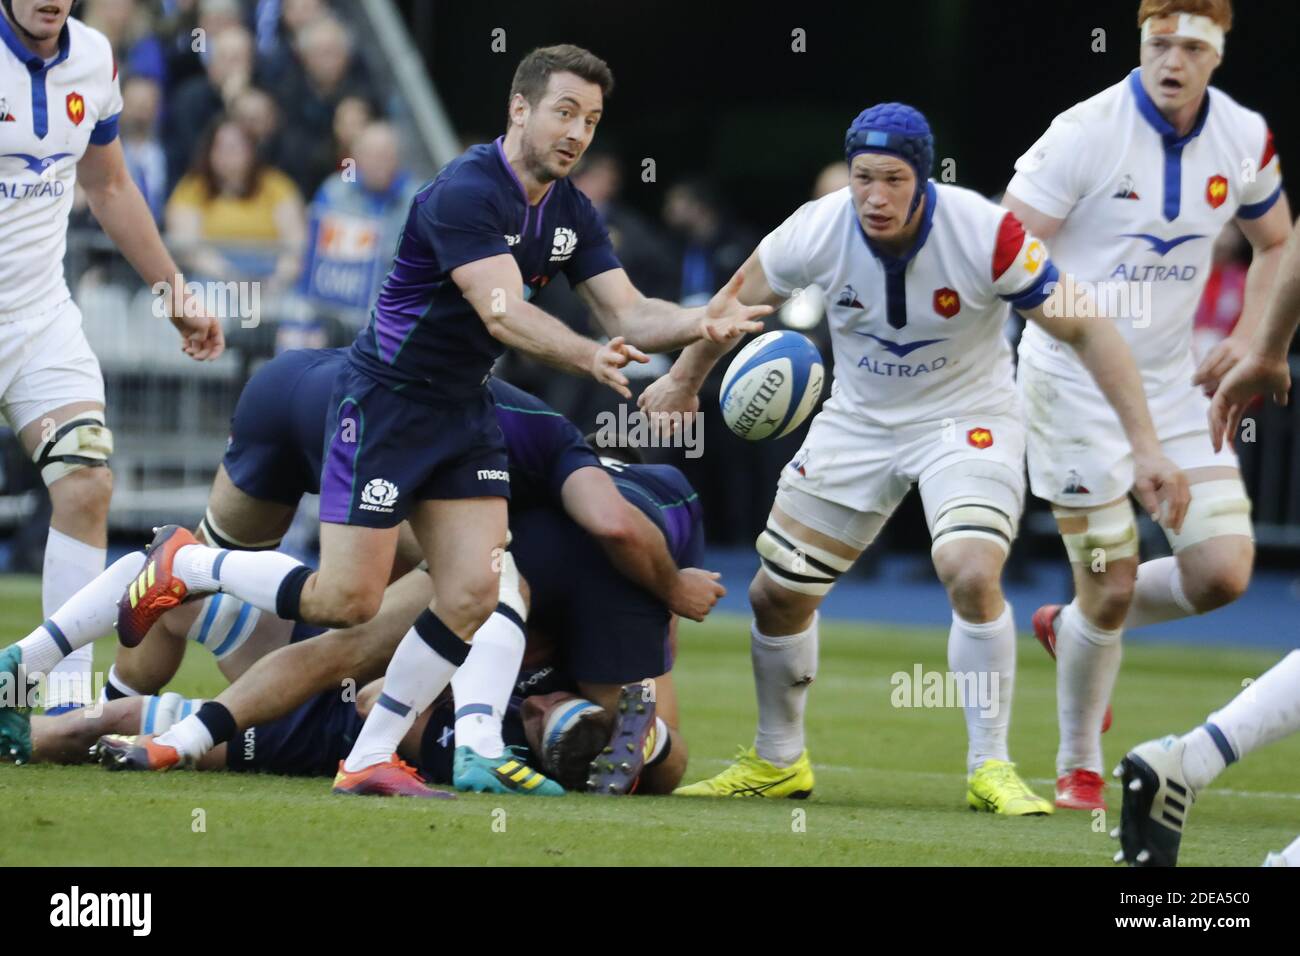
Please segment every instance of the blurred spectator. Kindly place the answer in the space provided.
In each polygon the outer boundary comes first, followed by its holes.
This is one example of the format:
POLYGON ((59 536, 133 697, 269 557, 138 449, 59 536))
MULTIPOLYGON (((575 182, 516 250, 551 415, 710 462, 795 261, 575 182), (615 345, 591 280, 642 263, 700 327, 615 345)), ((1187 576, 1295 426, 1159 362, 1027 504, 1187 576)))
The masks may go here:
POLYGON ((254 63, 251 33, 242 27, 233 25, 208 38, 210 52, 205 73, 185 81, 175 92, 168 105, 167 144, 169 176, 174 183, 190 164, 191 150, 203 131, 234 102, 238 95, 252 84, 254 63))
POLYGON ((335 153, 335 170, 343 169, 345 161, 355 156, 355 145, 362 132, 378 118, 376 108, 364 97, 351 95, 340 100, 335 110, 332 125, 335 153))
POLYGON ((110 42, 116 63, 123 74, 150 78, 163 87, 166 83, 166 52, 162 43, 152 30, 151 3, 134 0, 88 0, 79 15, 84 22, 104 34, 110 42))
POLYGON ((1228 222, 1214 241, 1211 271, 1194 319, 1193 352, 1198 363, 1216 345, 1231 333, 1240 317, 1243 308, 1248 261, 1248 248, 1245 238, 1235 223, 1228 222))
POLYGON ((212 42, 216 36, 229 28, 246 28, 244 10, 239 0, 163 0, 164 14, 158 23, 157 30, 164 41, 167 53, 166 67, 169 91, 177 90, 187 80, 204 75, 207 64, 212 55, 212 42))
POLYGON ((675 294, 677 277, 670 264, 672 253, 671 247, 651 223, 634 210, 619 201, 623 183, 622 170, 618 157, 609 152, 588 152, 577 171, 573 175, 573 182, 591 201, 605 219, 615 251, 636 287, 649 297, 672 299, 675 294))
POLYGON ((392 257, 409 211, 410 201, 419 185, 401 165, 399 137, 395 128, 384 121, 367 124, 353 145, 354 168, 326 178, 311 204, 307 260, 303 271, 304 293, 355 329, 363 324, 382 277, 392 265, 392 257))
POLYGON ((155 220, 161 224, 168 185, 167 166, 165 153, 158 139, 158 126, 161 98, 161 87, 152 77, 136 75, 127 77, 121 84, 123 104, 119 122, 121 141, 127 168, 147 202, 155 220))
POLYGON ((669 189, 663 213, 665 222, 682 239, 678 300, 684 305, 698 305, 707 302, 744 262, 755 246, 754 237, 731 221, 725 211, 719 194, 713 184, 701 178, 676 184, 669 189))
POLYGON ((325 0, 258 0, 255 14, 257 54, 261 65, 260 72, 270 86, 277 88, 292 74, 302 74, 295 49, 295 36, 308 24, 331 16, 333 11, 325 0))
POLYGON ((231 118, 240 124, 253 141, 260 157, 268 165, 283 169, 283 158, 287 149, 285 143, 277 104, 272 96, 262 88, 250 86, 236 95, 228 111, 231 118))
POLYGON ((267 279, 272 291, 285 290, 298 276, 305 231, 303 200, 293 183, 283 172, 265 165, 243 127, 232 119, 221 119, 206 133, 197 152, 191 171, 182 178, 166 206, 167 237, 174 242, 189 272, 217 279, 267 279))
POLYGON ((308 23, 295 34, 295 49, 302 68, 301 74, 290 74, 276 87, 288 140, 296 145, 285 169, 295 180, 304 194, 311 194, 336 167, 337 157, 333 135, 335 114, 340 102, 353 95, 371 99, 363 67, 352 54, 350 37, 339 21, 330 15, 308 23))
POLYGON ((838 160, 829 164, 821 170, 815 182, 811 198, 818 199, 849 185, 850 181, 847 163, 842 160, 838 160))

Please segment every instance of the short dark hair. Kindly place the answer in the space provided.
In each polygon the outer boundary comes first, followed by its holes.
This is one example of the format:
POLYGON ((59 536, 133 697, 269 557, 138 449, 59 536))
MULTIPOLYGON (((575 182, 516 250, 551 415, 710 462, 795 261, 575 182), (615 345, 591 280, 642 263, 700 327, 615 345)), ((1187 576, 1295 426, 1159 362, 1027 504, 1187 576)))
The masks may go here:
POLYGON ((568 72, 599 86, 603 97, 609 97, 614 85, 613 75, 607 63, 589 51, 573 44, 560 44, 535 49, 525 56, 516 69, 511 85, 510 100, 519 93, 533 106, 537 105, 547 88, 550 76, 555 73, 568 72))

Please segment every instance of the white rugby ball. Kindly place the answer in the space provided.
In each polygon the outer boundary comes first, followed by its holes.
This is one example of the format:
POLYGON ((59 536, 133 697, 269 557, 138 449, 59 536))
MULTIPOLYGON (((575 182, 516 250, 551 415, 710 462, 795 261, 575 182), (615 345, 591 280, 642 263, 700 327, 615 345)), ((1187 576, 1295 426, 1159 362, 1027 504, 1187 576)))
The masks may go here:
POLYGON ((738 436, 752 441, 783 437, 798 427, 808 416, 821 394, 824 377, 824 365, 817 347, 804 335, 790 330, 766 332, 747 344, 733 360, 724 377, 720 394, 720 406, 726 425, 738 436))

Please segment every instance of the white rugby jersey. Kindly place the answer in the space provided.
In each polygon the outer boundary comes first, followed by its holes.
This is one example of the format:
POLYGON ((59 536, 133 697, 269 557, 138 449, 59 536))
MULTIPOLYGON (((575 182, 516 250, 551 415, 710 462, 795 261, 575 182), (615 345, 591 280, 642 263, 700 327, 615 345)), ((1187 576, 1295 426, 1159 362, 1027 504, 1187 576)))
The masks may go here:
POLYGON ((770 288, 786 298, 814 283, 824 289, 835 362, 833 393, 840 406, 888 428, 971 413, 1002 413, 1017 407, 1010 353, 1003 331, 1008 302, 1027 309, 1041 303, 1057 273, 1042 242, 1027 234, 1014 216, 971 190, 929 181, 917 243, 906 258, 894 258, 873 247, 862 230, 847 187, 804 205, 759 244, 758 254, 770 288))
POLYGON ((59 41, 59 52, 49 63, 25 48, 7 19, 0 15, 0 323, 36 308, 48 307, 70 297, 63 274, 68 219, 73 199, 76 167, 90 143, 105 145, 115 138, 122 104, 114 58, 107 38, 75 19, 69 18, 59 41))
MULTIPOLYGON (((1062 272, 1103 286, 1119 328, 1132 349, 1148 392, 1190 379, 1195 366, 1191 347, 1194 316, 1210 270, 1214 240, 1229 219, 1262 217, 1282 195, 1280 167, 1264 117, 1241 106, 1217 88, 1209 87, 1200 118, 1188 136, 1179 139, 1140 84, 1140 70, 1134 69, 1126 79, 1057 116, 1041 139, 1017 161, 1008 192, 1046 215, 1065 220, 1052 242, 1053 255, 1062 272), (1148 290, 1151 315, 1136 315, 1148 290)), ((1022 338, 1021 353, 1043 368, 1078 379, 1088 377, 1073 351, 1031 326, 1022 338)))

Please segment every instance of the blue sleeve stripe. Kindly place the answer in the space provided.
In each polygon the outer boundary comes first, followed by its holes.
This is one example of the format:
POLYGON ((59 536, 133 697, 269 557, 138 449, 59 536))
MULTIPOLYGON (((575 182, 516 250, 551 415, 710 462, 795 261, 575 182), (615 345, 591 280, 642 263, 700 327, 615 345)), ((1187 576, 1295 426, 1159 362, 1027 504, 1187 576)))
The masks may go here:
POLYGON ((120 113, 97 122, 90 136, 90 143, 94 145, 105 145, 117 138, 120 113))
POLYGON ((1039 279, 1026 289, 1014 294, 998 296, 1017 309, 1030 309, 1039 305, 1048 298, 1052 291, 1049 287, 1059 281, 1059 271, 1052 261, 1048 260, 1039 279))
POLYGON ((148 699, 144 723, 141 731, 145 734, 150 734, 154 732, 157 710, 160 698, 156 696, 151 695, 148 699))
POLYGON ((1237 218, 1251 220, 1259 218, 1269 211, 1281 196, 1282 192, 1282 184, 1280 183, 1271 195, 1258 203, 1241 205, 1237 212, 1237 218))

